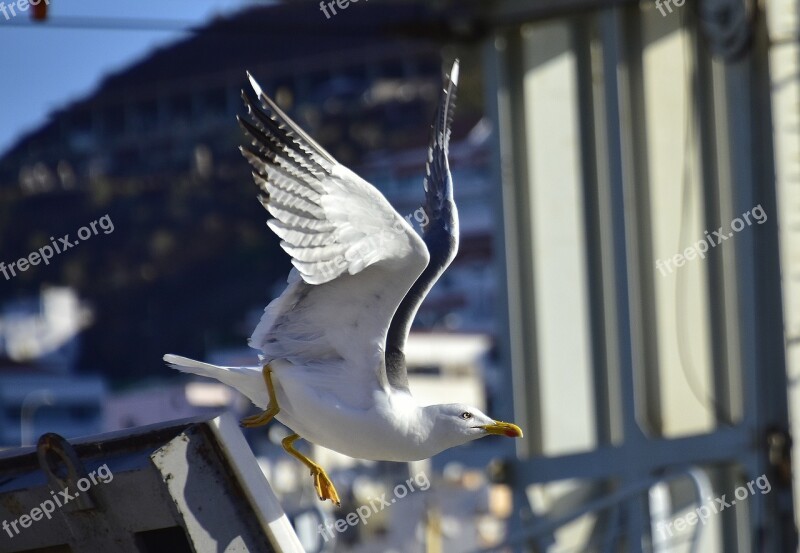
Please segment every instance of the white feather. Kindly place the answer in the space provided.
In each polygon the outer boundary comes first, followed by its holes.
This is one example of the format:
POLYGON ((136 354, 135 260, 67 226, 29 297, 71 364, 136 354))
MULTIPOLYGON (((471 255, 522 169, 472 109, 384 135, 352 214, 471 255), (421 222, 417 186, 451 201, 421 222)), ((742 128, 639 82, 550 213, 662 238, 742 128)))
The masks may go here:
POLYGON ((183 372, 215 379, 234 388, 247 397, 257 406, 266 409, 269 402, 268 394, 263 379, 261 367, 224 367, 198 361, 172 354, 166 354, 162 359, 173 368, 183 372))

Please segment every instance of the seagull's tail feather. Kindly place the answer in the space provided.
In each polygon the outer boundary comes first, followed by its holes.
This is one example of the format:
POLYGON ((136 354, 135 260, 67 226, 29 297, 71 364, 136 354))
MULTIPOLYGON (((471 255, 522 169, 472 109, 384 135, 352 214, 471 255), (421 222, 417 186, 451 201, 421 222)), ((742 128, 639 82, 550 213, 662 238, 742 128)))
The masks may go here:
POLYGON ((214 379, 234 388, 247 397, 257 406, 265 409, 269 402, 269 398, 260 367, 224 367, 198 361, 172 354, 166 354, 162 359, 172 367, 180 371, 214 379))

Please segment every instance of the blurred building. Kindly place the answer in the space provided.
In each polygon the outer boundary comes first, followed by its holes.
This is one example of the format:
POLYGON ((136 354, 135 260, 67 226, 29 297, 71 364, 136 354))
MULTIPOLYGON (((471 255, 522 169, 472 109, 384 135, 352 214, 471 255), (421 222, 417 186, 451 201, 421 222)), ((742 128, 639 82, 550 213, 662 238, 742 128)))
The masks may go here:
MULTIPOLYGON (((242 113, 241 90, 250 90, 245 71, 250 71, 281 106, 339 160, 375 184, 418 229, 420 221, 413 217, 424 197, 422 186, 428 136, 445 66, 435 31, 450 28, 445 12, 421 2, 382 5, 361 4, 320 33, 318 23, 309 22, 309 4, 291 3, 251 9, 214 21, 189 38, 160 49, 135 64, 106 78, 95 92, 54 113, 49 123, 25 136, 0 159, 0 186, 15 190, 24 198, 114 194, 103 189, 127 186, 137 202, 157 202, 156 197, 184 178, 207 182, 216 189, 250 189, 249 168, 237 151, 243 136, 235 124, 235 116, 242 113), (293 33, 313 31, 305 41, 290 40, 293 33)), ((461 217, 461 249, 452 269, 445 274, 419 312, 417 326, 494 333, 495 280, 492 263, 491 126, 482 116, 483 106, 475 59, 464 61, 453 133, 451 161, 461 217)), ((154 230, 149 255, 179 240, 154 230)), ((139 272, 145 280, 159 279, 152 263, 144 264, 139 272)), ((273 276, 279 290, 286 278, 282 271, 273 276)), ((181 263, 173 263, 170 271, 181 270, 181 263)))
POLYGON ((82 332, 91 322, 91 310, 70 288, 50 288, 43 290, 39 298, 26 298, 7 303, 0 307, 0 448, 5 447, 31 444, 44 432, 53 431, 68 437, 74 437, 95 434, 102 430, 103 406, 106 393, 105 381, 99 376, 74 376, 82 332))
MULTIPOLYGON (((359 166, 368 153, 401 150, 408 146, 424 144, 441 82, 442 60, 436 42, 411 39, 412 24, 421 17, 437 18, 422 2, 375 7, 365 4, 347 13, 347 20, 305 40, 289 40, 293 33, 320 29, 308 21, 308 4, 290 3, 246 10, 232 16, 216 20, 187 39, 158 50, 133 65, 106 78, 94 93, 53 114, 50 123, 22 138, 0 161, 0 182, 3 186, 20 187, 32 193, 58 188, 82 187, 94 177, 187 172, 208 173, 223 160, 242 165, 236 147, 241 143, 241 132, 232 122, 235 115, 242 112, 241 91, 249 88, 245 72, 249 70, 290 114, 343 164, 359 166)), ((456 137, 462 137, 477 121, 476 112, 463 108, 456 123, 456 137)))
POLYGON ((55 432, 65 437, 77 437, 97 434, 103 430, 103 408, 107 391, 104 379, 97 377, 56 375, 42 371, 12 371, 0 370, 0 448, 35 444, 38 437, 46 432, 55 432))
POLYGON ((0 358, 15 364, 33 364, 46 370, 57 373, 66 373, 73 372, 79 351, 80 333, 91 324, 91 311, 87 304, 80 300, 72 289, 64 287, 43 289, 39 297, 22 298, 7 302, 0 307, 0 358))

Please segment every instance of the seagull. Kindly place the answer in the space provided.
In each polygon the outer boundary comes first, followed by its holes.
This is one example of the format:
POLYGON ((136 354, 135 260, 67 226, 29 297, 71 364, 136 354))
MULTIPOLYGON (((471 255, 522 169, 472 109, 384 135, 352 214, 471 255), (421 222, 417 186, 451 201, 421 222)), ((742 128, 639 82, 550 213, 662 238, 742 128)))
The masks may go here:
POLYGON ((462 404, 419 405, 410 392, 404 350, 409 331, 420 304, 456 255, 459 243, 457 214, 448 159, 449 140, 459 69, 458 59, 445 79, 431 134, 424 183, 425 199, 422 238, 375 187, 341 164, 286 115, 248 73, 258 104, 241 92, 250 119, 237 118, 251 144, 239 149, 254 169, 253 176, 262 193, 259 199, 271 216, 267 223, 293 261, 285 290, 267 306, 248 343, 259 352, 260 367, 221 367, 170 354, 163 359, 175 369, 219 380, 237 389, 264 412, 241 420, 244 427, 257 427, 276 419, 294 432, 281 441, 284 449, 310 469, 317 497, 340 505, 339 494, 323 468, 293 447, 299 438, 354 458, 404 462, 428 458, 442 451, 488 435, 522 437, 522 430, 514 424, 494 420, 475 407, 462 404))

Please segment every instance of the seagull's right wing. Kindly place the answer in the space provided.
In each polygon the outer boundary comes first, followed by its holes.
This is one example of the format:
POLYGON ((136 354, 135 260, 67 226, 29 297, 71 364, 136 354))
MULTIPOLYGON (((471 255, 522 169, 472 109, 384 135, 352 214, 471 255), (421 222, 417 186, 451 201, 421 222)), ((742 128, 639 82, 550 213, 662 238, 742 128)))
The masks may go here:
POLYGON ((242 95, 253 122, 239 118, 240 124, 252 140, 252 148, 243 147, 241 151, 255 169, 254 178, 266 196, 260 199, 273 218, 267 222, 269 226, 282 240, 281 246, 292 258, 292 262, 308 284, 320 284, 333 280, 344 273, 355 274, 375 263, 392 259, 409 261, 423 268, 427 261, 427 251, 412 229, 375 188, 338 162, 301 129, 265 94, 251 76, 251 82, 269 115, 251 103, 247 95, 242 95))
POLYGON ((359 404, 370 397, 364 393, 377 385, 388 386, 383 354, 387 330, 399 303, 428 263, 429 257, 425 243, 374 187, 340 164, 305 133, 265 94, 251 76, 251 83, 261 102, 260 108, 243 95, 252 121, 239 119, 253 146, 241 150, 255 170, 254 178, 266 196, 261 201, 272 217, 267 224, 282 239, 281 246, 291 257, 295 269, 285 292, 268 306, 250 341, 251 346, 262 351, 266 360, 285 359, 300 367, 320 367, 318 383, 322 382, 350 404, 359 404))

